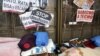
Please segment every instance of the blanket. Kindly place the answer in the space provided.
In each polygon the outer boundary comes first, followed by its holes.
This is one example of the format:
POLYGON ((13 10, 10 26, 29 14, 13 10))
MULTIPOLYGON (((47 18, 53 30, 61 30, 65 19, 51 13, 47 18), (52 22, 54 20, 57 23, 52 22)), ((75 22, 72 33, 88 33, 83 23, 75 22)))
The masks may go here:
POLYGON ((87 48, 79 47, 77 48, 73 48, 67 49, 62 53, 57 56, 100 56, 100 47, 95 48, 93 49, 86 47, 87 48))
POLYGON ((21 51, 18 46, 19 45, 17 45, 20 39, 8 37, 0 37, 0 56, 20 56, 20 51, 21 51))

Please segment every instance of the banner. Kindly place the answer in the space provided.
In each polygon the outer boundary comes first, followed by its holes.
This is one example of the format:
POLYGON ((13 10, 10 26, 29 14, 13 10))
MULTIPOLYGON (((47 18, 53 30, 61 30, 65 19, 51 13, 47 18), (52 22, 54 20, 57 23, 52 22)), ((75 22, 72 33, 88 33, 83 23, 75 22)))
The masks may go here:
POLYGON ((82 9, 78 9, 77 12, 76 21, 79 22, 92 22, 94 14, 95 11, 93 10, 82 9))
POLYGON ((74 0, 74 4, 75 4, 79 7, 85 9, 90 9, 94 2, 94 0, 74 0))
POLYGON ((52 18, 50 14, 44 11, 37 9, 35 10, 33 10, 31 16, 30 17, 34 23, 38 23, 45 26, 45 27, 49 27, 51 19, 52 18))
POLYGON ((26 13, 19 15, 21 21, 25 29, 29 29, 33 27, 36 27, 36 23, 33 23, 31 19, 30 18, 31 12, 26 12, 26 13))
POLYGON ((23 12, 28 8, 30 0, 3 0, 2 9, 4 12, 23 12))

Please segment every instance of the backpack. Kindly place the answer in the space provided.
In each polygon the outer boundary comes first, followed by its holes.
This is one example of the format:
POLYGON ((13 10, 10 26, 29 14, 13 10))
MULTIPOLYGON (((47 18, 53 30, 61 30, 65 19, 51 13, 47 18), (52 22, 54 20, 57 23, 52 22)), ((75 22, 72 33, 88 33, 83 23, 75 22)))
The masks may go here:
POLYGON ((29 33, 27 34, 26 34, 23 36, 22 37, 18 44, 18 45, 21 50, 22 51, 26 51, 30 49, 35 46, 36 46, 35 42, 36 38, 35 35, 34 35, 30 33, 29 33))

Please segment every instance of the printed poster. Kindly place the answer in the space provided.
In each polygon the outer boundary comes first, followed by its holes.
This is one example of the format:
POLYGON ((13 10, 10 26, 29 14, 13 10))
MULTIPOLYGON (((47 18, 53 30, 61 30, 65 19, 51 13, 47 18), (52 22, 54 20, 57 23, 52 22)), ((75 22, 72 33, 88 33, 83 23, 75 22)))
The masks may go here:
POLYGON ((94 2, 94 0, 74 0, 74 2, 73 3, 77 5, 79 7, 83 9, 90 9, 94 2))

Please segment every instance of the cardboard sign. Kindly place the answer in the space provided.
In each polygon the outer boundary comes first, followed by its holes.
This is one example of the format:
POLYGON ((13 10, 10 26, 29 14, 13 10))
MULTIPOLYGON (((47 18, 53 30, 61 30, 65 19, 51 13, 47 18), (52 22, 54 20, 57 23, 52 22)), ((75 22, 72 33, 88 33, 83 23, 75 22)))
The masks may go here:
POLYGON ((92 22, 94 14, 95 11, 93 10, 82 9, 78 9, 77 12, 76 21, 79 22, 92 22))
POLYGON ((33 27, 36 27, 36 23, 33 23, 31 19, 30 18, 31 12, 27 12, 24 14, 19 15, 21 21, 25 29, 29 29, 33 27))
POLYGON ((74 4, 75 4, 79 7, 85 9, 90 9, 94 2, 94 0, 74 0, 74 4))
POLYGON ((23 12, 28 8, 29 4, 30 1, 28 0, 3 0, 2 9, 4 12, 23 12))
POLYGON ((33 10, 32 13, 30 17, 34 23, 38 23, 45 26, 46 27, 48 27, 50 23, 51 19, 52 18, 50 14, 44 11, 37 9, 35 10, 33 10))

